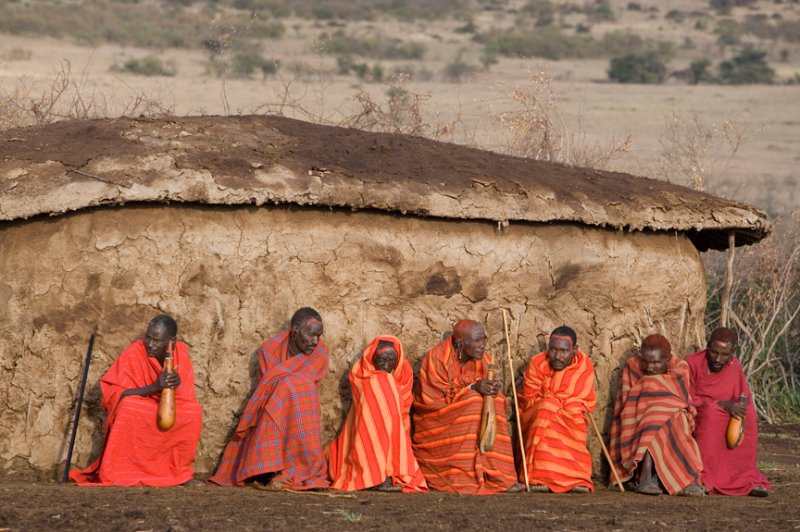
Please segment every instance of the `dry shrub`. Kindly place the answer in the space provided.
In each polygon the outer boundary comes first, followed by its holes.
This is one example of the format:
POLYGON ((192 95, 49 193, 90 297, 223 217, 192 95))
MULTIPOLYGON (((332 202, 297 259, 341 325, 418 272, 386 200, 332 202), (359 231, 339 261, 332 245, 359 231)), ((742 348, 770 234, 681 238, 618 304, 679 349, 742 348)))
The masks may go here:
POLYGON ((654 177, 682 184, 702 191, 716 184, 715 181, 730 170, 737 154, 746 141, 745 128, 734 119, 724 118, 720 125, 714 124, 706 125, 695 112, 688 117, 683 116, 677 109, 673 109, 672 113, 664 118, 664 129, 659 137, 660 151, 656 166, 652 171, 654 177))
POLYGON ((77 80, 72 77, 70 61, 63 60, 53 77, 43 89, 37 89, 29 79, 21 79, 11 91, 0 90, 0 129, 46 124, 68 119, 81 119, 102 118, 114 116, 160 116, 174 113, 174 107, 163 104, 163 96, 157 93, 150 95, 139 93, 130 88, 132 95, 124 99, 110 98, 104 94, 89 88, 85 80, 77 80))
POLYGON ((546 68, 540 67, 531 74, 529 84, 511 89, 511 98, 517 109, 501 113, 499 117, 501 125, 509 131, 510 137, 506 152, 516 156, 600 169, 607 169, 612 161, 629 153, 632 142, 630 134, 620 141, 612 137, 607 146, 589 139, 585 131, 572 131, 567 127, 560 114, 557 94, 553 86, 553 78, 546 68))
POLYGON ((406 80, 403 76, 395 77, 388 85, 387 97, 384 102, 377 101, 368 93, 361 89, 354 95, 354 99, 358 105, 358 110, 352 115, 343 119, 340 125, 369 131, 406 134, 425 137, 429 127, 423 118, 423 105, 431 97, 426 94, 417 93, 407 90, 403 85, 406 80))
MULTIPOLYGON (((730 310, 731 324, 739 333, 738 355, 753 393, 758 414, 770 423, 795 420, 800 413, 800 308, 800 213, 779 218, 773 235, 758 245, 737 249, 730 310)), ((719 297, 724 282, 725 254, 719 253, 705 256, 709 283, 709 302, 707 314, 707 326, 709 332, 719 325, 719 297)))

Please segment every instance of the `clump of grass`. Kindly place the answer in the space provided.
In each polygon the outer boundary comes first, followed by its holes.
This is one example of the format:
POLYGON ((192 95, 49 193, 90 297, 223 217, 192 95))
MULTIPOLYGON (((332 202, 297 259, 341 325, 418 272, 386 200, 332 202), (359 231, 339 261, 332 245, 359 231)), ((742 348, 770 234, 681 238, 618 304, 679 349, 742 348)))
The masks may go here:
POLYGON ((360 513, 343 509, 337 509, 337 512, 342 519, 348 522, 361 522, 363 515, 360 513))
POLYGON ((29 61, 33 55, 32 51, 18 47, 14 47, 9 50, 4 52, 0 54, 0 58, 7 61, 29 61))

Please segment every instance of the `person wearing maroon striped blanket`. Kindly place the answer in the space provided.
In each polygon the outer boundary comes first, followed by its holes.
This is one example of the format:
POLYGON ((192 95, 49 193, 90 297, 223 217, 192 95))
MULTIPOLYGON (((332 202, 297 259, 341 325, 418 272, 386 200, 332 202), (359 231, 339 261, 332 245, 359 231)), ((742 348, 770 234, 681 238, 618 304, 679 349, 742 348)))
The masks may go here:
POLYGON ((304 307, 295 312, 291 319, 289 331, 275 336, 264 342, 259 350, 260 381, 247 404, 234 433, 225 449, 218 470, 208 481, 223 486, 241 486, 250 481, 265 489, 278 490, 286 488, 296 490, 323 489, 328 487, 327 466, 321 441, 321 415, 319 399, 319 383, 328 371, 328 350, 321 338, 323 331, 322 318, 315 309, 304 307))
POLYGON ((672 356, 669 341, 657 333, 645 338, 637 355, 627 360, 622 372, 620 392, 616 400, 610 438, 611 456, 622 480, 635 480, 635 492, 648 495, 660 495, 664 490, 671 495, 704 496, 706 490, 699 484, 703 466, 699 449, 692 436, 696 412, 689 394, 689 366, 684 360, 672 356))

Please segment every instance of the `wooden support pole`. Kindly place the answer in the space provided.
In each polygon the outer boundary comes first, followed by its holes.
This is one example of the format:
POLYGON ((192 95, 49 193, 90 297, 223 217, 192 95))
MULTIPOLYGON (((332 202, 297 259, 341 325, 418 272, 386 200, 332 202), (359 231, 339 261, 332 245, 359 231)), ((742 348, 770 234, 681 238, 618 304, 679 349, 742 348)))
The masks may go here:
POLYGON ((728 236, 728 252, 725 275, 723 290, 721 295, 720 308, 720 326, 724 327, 728 327, 730 310, 730 300, 733 282, 733 270, 735 250, 735 231, 731 231, 728 236))

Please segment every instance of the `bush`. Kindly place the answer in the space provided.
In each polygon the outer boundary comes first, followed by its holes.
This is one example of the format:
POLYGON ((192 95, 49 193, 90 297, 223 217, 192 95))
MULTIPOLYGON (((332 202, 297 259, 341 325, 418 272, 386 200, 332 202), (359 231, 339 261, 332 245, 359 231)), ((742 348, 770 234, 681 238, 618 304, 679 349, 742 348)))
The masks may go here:
POLYGON ((730 61, 723 61, 718 65, 719 77, 720 82, 726 84, 770 84, 774 81, 775 71, 765 62, 766 52, 757 50, 747 47, 730 61))
POLYGON ((443 71, 443 76, 447 81, 454 82, 460 82, 465 78, 474 74, 480 70, 480 68, 465 62, 460 54, 454 61, 446 65, 443 71))
POLYGON ((674 21, 677 23, 683 22, 685 20, 686 16, 684 12, 676 9, 672 9, 665 14, 665 19, 674 21))
POLYGON ((692 84, 697 84, 701 82, 709 82, 715 80, 709 71, 711 63, 709 59, 704 59, 690 63, 689 72, 689 82, 692 84))
POLYGON ((178 72, 175 63, 171 61, 164 62, 156 56, 151 55, 140 58, 133 58, 125 62, 122 68, 116 67, 112 67, 113 70, 126 71, 135 74, 146 76, 173 76, 178 72))
POLYGON ((273 22, 262 22, 254 23, 249 27, 248 35, 256 38, 279 39, 285 35, 286 29, 285 25, 279 21, 273 22))
POLYGON ((647 51, 640 54, 630 54, 620 57, 612 58, 610 62, 610 68, 608 72, 609 78, 620 83, 661 84, 666 77, 667 71, 667 67, 659 54, 653 51, 647 51))
POLYGON ((321 52, 339 55, 354 55, 394 60, 399 59, 410 60, 423 58, 426 48, 424 44, 412 42, 404 42, 398 39, 390 38, 383 38, 379 36, 372 36, 362 39, 345 34, 343 30, 338 30, 331 35, 324 33, 320 36, 317 47, 321 52))
POLYGON ((532 33, 496 33, 485 37, 485 45, 486 53, 495 54, 511 57, 539 57, 554 60, 570 57, 587 57, 595 53, 590 46, 593 40, 589 37, 577 36, 567 36, 551 26, 532 33))
POLYGON ((742 26, 734 20, 730 19, 723 19, 718 21, 714 33, 718 34, 718 43, 723 46, 738 45, 744 32, 742 26))

